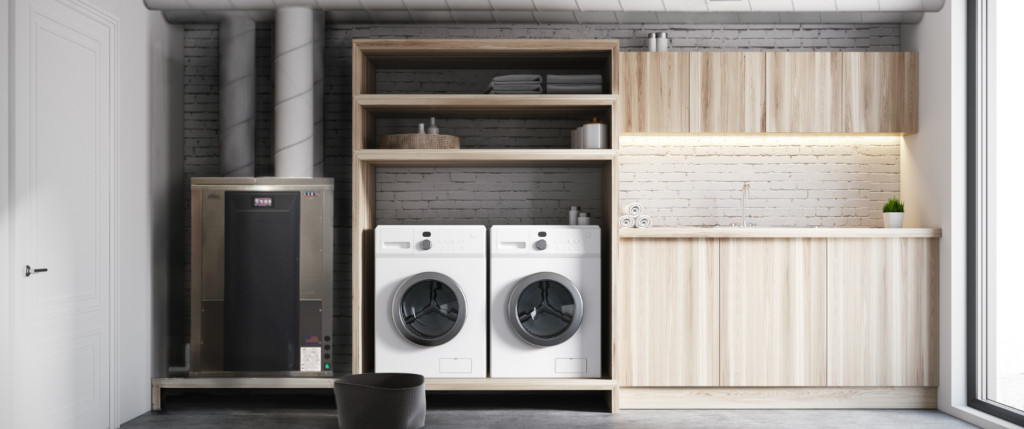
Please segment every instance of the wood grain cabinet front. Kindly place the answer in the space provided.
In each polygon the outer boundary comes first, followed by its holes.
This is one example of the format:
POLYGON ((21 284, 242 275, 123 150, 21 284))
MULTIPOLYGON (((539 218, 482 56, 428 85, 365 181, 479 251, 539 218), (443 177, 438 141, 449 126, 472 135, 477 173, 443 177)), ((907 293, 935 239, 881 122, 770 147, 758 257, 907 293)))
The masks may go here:
POLYGON ((877 238, 873 239, 829 239, 828 248, 828 382, 829 386, 937 386, 938 379, 938 239, 877 238))
POLYGON ((690 54, 690 133, 765 133, 765 62, 766 54, 762 52, 696 52, 690 54))
POLYGON ((618 319, 616 323, 621 345, 616 352, 617 372, 621 386, 645 387, 684 386, 717 386, 719 382, 719 245, 716 239, 665 239, 621 240, 619 256, 623 277, 617 291, 618 319))
POLYGON ((690 54, 685 52, 656 53, 638 52, 620 53, 620 89, 623 133, 651 133, 655 132, 682 133, 689 131, 689 64, 690 54))
POLYGON ((721 240, 721 386, 826 386, 826 336, 825 322, 826 272, 826 239, 750 239, 721 240))
POLYGON ((766 59, 766 131, 772 133, 824 133, 840 131, 842 122, 842 53, 832 52, 768 52, 766 59))
POLYGON ((852 52, 842 54, 842 93, 843 120, 840 132, 853 133, 917 133, 918 97, 918 54, 913 52, 852 52))

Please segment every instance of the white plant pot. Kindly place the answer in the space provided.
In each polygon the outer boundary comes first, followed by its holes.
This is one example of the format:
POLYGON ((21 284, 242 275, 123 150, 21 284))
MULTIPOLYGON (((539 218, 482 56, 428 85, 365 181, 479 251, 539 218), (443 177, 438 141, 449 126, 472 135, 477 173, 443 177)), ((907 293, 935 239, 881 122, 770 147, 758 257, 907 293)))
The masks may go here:
POLYGON ((902 228, 903 222, 904 213, 900 212, 887 212, 883 214, 883 220, 885 228, 902 228))

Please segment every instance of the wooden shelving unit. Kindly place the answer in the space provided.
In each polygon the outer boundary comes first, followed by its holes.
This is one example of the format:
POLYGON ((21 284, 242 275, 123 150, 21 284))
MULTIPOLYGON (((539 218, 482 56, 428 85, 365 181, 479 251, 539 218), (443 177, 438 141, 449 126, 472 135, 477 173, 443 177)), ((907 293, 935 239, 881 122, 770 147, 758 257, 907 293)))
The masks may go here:
POLYGON ((353 373, 373 372, 373 231, 375 227, 375 176, 377 167, 521 167, 554 166, 600 168, 602 172, 604 213, 602 226, 603 260, 602 379, 427 379, 428 390, 501 391, 574 390, 606 391, 612 411, 617 411, 617 384, 613 370, 612 293, 618 229, 615 224, 618 188, 617 136, 621 133, 617 126, 618 84, 617 72, 618 40, 353 40, 353 373), (375 122, 378 118, 431 117, 492 118, 587 119, 598 116, 609 123, 609 149, 572 150, 566 140, 565 148, 537 149, 474 149, 426 150, 376 149, 375 122), (377 69, 423 69, 427 68, 511 69, 545 68, 555 70, 580 69, 604 74, 605 93, 593 95, 378 94, 375 90, 377 69))

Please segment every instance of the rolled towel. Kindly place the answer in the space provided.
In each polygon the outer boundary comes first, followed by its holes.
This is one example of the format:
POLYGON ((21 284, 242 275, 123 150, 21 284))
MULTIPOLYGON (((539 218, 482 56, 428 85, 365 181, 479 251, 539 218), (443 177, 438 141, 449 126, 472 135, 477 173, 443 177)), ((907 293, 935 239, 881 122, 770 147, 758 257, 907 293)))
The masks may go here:
POLYGON ((511 74, 509 75, 504 75, 496 76, 491 80, 494 82, 512 82, 521 83, 525 82, 542 83, 542 76, 538 74, 511 74))
POLYGON ((635 217, 639 216, 643 213, 644 209, 643 205, 639 203, 632 203, 624 208, 624 212, 631 216, 635 217))
POLYGON ((652 224, 652 220, 650 216, 645 215, 641 215, 636 218, 636 227, 643 229, 650 227, 652 224))
POLYGON ((632 216, 626 215, 622 215, 624 216, 620 216, 618 224, 620 228, 631 228, 635 227, 636 218, 632 216))
POLYGON ((603 76, 599 74, 571 75, 554 75, 550 74, 546 76, 546 81, 550 84, 599 84, 603 83, 603 76))

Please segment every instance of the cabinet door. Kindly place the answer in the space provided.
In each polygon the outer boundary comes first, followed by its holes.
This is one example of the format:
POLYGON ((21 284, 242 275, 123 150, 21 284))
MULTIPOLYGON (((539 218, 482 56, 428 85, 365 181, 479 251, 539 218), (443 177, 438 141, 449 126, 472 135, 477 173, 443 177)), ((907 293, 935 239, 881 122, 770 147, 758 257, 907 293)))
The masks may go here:
POLYGON ((618 329, 617 372, 621 386, 717 386, 719 382, 719 359, 718 264, 719 256, 718 239, 625 239, 620 241, 620 263, 622 280, 617 287, 618 329))
POLYGON ((765 131, 765 52, 744 53, 736 52, 701 52, 690 54, 690 131, 712 133, 744 133, 765 131))
POLYGON ((826 382, 826 361, 825 314, 826 280, 825 239, 723 239, 721 245, 721 306, 722 355, 721 360, 722 386, 824 386, 826 382))
POLYGON ((682 52, 662 53, 631 52, 620 54, 620 90, 622 103, 624 132, 658 132, 673 133, 689 131, 689 53, 682 52))
POLYGON ((938 381, 938 239, 879 238, 865 239, 828 239, 828 348, 829 352, 828 386, 936 386, 938 381))
POLYGON ((843 54, 842 68, 843 72, 843 132, 898 132, 913 133, 917 131, 918 97, 918 54, 910 52, 860 52, 843 54))
POLYGON ((768 52, 766 59, 766 122, 766 132, 796 133, 809 132, 840 132, 842 120, 842 54, 838 53, 818 52, 814 53, 768 52))

